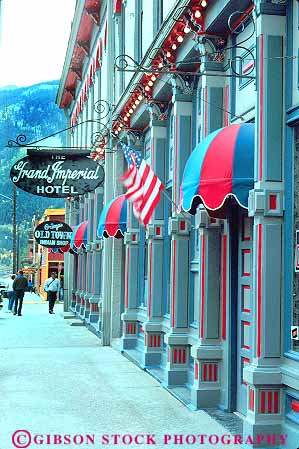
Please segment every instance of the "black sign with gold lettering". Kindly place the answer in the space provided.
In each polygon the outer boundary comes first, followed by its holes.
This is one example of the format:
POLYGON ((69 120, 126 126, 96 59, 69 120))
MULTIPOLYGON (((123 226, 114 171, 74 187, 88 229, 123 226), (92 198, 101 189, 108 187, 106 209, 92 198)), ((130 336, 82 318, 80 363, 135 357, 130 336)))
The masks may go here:
POLYGON ((102 185, 104 180, 104 170, 102 166, 95 161, 87 157, 73 154, 71 155, 62 154, 58 155, 48 155, 28 156, 14 163, 11 169, 10 174, 11 179, 14 184, 21 189, 35 195, 57 198, 61 198, 83 194, 90 191, 94 191, 96 187, 102 185))
POLYGON ((72 234, 72 230, 70 226, 64 222, 54 221, 46 221, 41 223, 35 228, 34 233, 34 237, 37 242, 41 245, 45 247, 53 248, 57 248, 66 246, 70 243, 72 234))

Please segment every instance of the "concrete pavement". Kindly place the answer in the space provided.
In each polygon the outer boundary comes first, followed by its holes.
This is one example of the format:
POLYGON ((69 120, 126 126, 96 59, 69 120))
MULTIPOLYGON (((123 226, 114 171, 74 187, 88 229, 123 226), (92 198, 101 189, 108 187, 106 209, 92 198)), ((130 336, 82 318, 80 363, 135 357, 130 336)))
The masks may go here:
POLYGON ((22 318, 0 311, 0 387, 1 391, 0 428, 0 449, 10 449, 14 447, 39 447, 43 445, 49 448, 60 447, 59 438, 70 441, 60 445, 71 447, 85 447, 144 448, 152 445, 156 448, 192 447, 211 448, 232 448, 233 444, 211 444, 218 439, 212 439, 210 445, 204 438, 205 444, 200 444, 197 436, 194 443, 190 444, 198 434, 228 435, 228 431, 203 411, 193 412, 189 410, 164 390, 158 382, 130 362, 114 349, 109 347, 101 347, 99 339, 84 327, 71 327, 67 320, 62 319, 62 305, 55 305, 55 315, 48 315, 48 303, 38 301, 34 304, 30 304, 30 295, 26 294, 22 318), (12 436, 20 428, 27 432, 15 436, 15 443, 12 442, 12 436), (112 434, 129 435, 125 437, 111 437, 112 434), (32 438, 30 446, 26 446, 28 438, 32 438), (174 444, 175 438, 179 441, 184 444, 174 444), (186 444, 187 435, 194 435, 190 438, 186 444), (135 437, 141 433, 144 437, 135 437), (145 437, 152 434, 156 437, 145 437), (180 433, 182 437, 174 437, 180 433))

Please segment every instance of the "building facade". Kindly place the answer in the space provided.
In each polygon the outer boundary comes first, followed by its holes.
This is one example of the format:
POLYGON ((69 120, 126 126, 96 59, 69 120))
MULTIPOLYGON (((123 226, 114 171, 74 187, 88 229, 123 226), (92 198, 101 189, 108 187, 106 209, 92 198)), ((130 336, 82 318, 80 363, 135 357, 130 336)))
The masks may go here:
POLYGON ((243 433, 249 445, 260 434, 287 434, 287 441, 265 439, 261 445, 293 448, 299 436, 299 374, 298 341, 292 338, 291 326, 299 326, 298 301, 298 275, 294 262, 296 250, 296 231, 299 227, 298 208, 298 48, 298 1, 244 0, 240 1, 138 0, 116 1, 80 0, 77 5, 57 99, 72 126, 68 144, 73 147, 89 147, 94 158, 105 167, 105 185, 80 197, 67 200, 66 217, 72 227, 87 222, 87 239, 65 256, 65 283, 68 294, 64 308, 74 310, 99 336, 106 346, 119 337, 123 353, 148 371, 191 409, 214 408, 237 413, 243 418, 243 433), (120 179, 127 166, 120 148, 123 144, 139 151, 165 185, 164 193, 147 227, 140 226, 129 204, 123 201, 124 189, 120 179))
MULTIPOLYGON (((46 301, 46 294, 44 290, 44 282, 50 277, 52 272, 56 272, 58 277, 62 282, 63 286, 64 272, 64 253, 60 252, 56 249, 47 248, 40 245, 32 238, 32 245, 31 249, 34 267, 37 267, 33 282, 36 292, 46 301)), ((34 228, 43 222, 48 221, 54 221, 65 222, 65 208, 57 208, 55 209, 46 209, 40 219, 34 220, 33 224, 34 228)))

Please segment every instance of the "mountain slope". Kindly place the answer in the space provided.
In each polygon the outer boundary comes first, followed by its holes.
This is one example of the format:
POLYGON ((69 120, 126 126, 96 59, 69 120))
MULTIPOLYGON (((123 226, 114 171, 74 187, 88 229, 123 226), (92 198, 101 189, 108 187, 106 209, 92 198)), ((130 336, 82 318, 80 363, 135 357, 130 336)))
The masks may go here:
MULTIPOLYGON (((19 148, 6 148, 8 140, 16 140, 17 136, 22 134, 26 136, 26 144, 66 128, 66 124, 64 114, 55 103, 55 99, 58 87, 58 81, 51 81, 27 87, 18 88, 14 86, 8 86, 0 89, 0 194, 13 198, 13 185, 10 179, 10 168, 15 161, 26 155, 26 150, 19 148)), ((18 189, 17 198, 17 222, 20 228, 30 229, 33 215, 41 216, 46 207, 63 207, 64 203, 62 199, 52 199, 35 196, 18 189)), ((12 227, 12 202, 0 196, 0 248, 10 248, 11 244, 9 232, 12 227)), ((48 139, 41 144, 52 146, 64 146, 66 134, 62 133, 52 139, 48 139)), ((25 241, 25 232, 23 240, 25 241)))

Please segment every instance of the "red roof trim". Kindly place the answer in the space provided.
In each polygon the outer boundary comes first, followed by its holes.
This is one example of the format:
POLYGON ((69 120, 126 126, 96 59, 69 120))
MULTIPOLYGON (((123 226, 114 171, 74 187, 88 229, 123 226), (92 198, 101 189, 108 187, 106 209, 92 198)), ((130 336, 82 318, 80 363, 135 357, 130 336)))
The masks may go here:
POLYGON ((113 10, 114 14, 120 14, 122 9, 122 0, 114 0, 114 6, 113 10))

